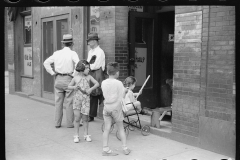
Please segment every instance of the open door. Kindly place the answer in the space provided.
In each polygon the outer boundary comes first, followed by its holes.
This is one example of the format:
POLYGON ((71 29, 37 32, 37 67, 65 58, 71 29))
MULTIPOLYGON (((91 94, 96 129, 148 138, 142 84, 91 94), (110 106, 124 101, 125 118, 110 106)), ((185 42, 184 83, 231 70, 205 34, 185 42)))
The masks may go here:
POLYGON ((133 92, 137 92, 141 87, 149 74, 150 78, 144 88, 143 92, 141 96, 139 96, 138 100, 141 101, 143 107, 154 108, 156 107, 156 96, 154 88, 153 63, 153 54, 154 38, 154 34, 155 14, 148 13, 132 12, 130 10, 129 15, 129 52, 129 75, 136 77, 137 81, 136 86, 133 92))

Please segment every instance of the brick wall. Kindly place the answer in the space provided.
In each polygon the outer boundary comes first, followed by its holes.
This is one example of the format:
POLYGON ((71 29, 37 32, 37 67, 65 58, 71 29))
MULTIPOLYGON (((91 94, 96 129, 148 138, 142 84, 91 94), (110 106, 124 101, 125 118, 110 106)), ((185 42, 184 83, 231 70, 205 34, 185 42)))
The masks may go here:
POLYGON ((206 23, 205 26, 209 26, 208 32, 209 34, 208 44, 204 43, 203 49, 208 48, 207 63, 207 82, 206 103, 206 107, 205 116, 208 117, 228 121, 235 121, 235 62, 234 64, 235 58, 235 6, 210 6, 209 11, 209 20, 210 24, 206 23))
POLYGON ((116 24, 115 29, 116 33, 115 52, 115 61, 119 63, 120 65, 120 75, 119 79, 122 80, 124 80, 128 75, 128 35, 128 7, 126 6, 116 6, 116 16, 115 14, 116 24))
POLYGON ((180 6, 175 8, 175 33, 174 56, 174 64, 173 77, 174 81, 173 104, 172 129, 173 132, 175 132, 196 137, 198 137, 199 133, 199 106, 200 100, 199 96, 200 84, 200 75, 201 53, 201 43, 202 21, 202 6, 180 6))
POLYGON ((115 61, 115 6, 101 6, 100 9, 100 28, 99 37, 101 38, 99 42, 100 46, 104 51, 105 52, 106 64, 111 61, 115 61))

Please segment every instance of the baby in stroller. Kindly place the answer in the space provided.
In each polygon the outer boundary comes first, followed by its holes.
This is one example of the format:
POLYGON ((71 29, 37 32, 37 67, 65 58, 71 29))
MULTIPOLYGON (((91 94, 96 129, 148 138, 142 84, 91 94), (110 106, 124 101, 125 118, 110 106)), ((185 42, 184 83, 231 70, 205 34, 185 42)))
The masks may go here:
POLYGON ((123 84, 127 91, 126 92, 125 98, 124 98, 122 103, 124 103, 123 106, 123 110, 126 115, 129 115, 136 114, 136 110, 138 114, 147 114, 147 111, 143 110, 142 106, 141 108, 141 103, 139 100, 138 102, 136 98, 139 94, 140 96, 142 92, 141 90, 140 93, 133 93, 133 88, 134 90, 137 81, 135 77, 131 76, 130 76, 128 77, 127 77, 123 83, 123 84), (134 108, 135 106, 135 110, 134 108))

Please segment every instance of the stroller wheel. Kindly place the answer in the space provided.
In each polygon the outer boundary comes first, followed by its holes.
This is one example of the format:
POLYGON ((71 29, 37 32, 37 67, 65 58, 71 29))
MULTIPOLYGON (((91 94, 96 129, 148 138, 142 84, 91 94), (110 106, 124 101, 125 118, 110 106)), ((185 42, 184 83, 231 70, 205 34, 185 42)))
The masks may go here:
POLYGON ((142 135, 146 136, 150 134, 150 127, 147 125, 146 125, 142 127, 141 131, 142 135))
POLYGON ((130 124, 129 123, 128 127, 130 131, 134 131, 135 130, 135 126, 137 126, 137 123, 133 120, 129 122, 130 124))
MULTIPOLYGON (((114 124, 112 124, 110 130, 110 134, 112 132, 114 128, 114 124)), ((102 131, 103 132, 104 132, 105 126, 104 122, 102 125, 102 129, 101 127, 102 131)))
MULTIPOLYGON (((124 129, 126 137, 128 136, 129 132, 128 127, 125 127, 124 129)), ((121 138, 117 129, 116 135, 117 139, 121 141, 121 138)))

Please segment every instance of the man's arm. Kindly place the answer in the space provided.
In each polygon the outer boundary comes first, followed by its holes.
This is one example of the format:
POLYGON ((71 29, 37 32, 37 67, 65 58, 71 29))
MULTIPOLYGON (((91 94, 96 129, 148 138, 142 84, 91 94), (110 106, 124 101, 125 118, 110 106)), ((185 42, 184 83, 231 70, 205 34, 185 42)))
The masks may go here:
POLYGON ((74 77, 76 73, 75 67, 76 68, 78 61, 79 63, 79 58, 76 52, 75 52, 72 57, 72 59, 75 65, 74 70, 72 76, 74 77))
POLYGON ((43 64, 47 72, 51 74, 51 75, 55 75, 56 74, 53 70, 51 66, 52 63, 54 63, 54 53, 53 55, 46 59, 43 64))
MULTIPOLYGON (((92 64, 90 64, 91 71, 92 70, 96 70, 100 68, 101 66, 102 68, 102 58, 104 55, 103 51, 101 51, 97 54, 96 55, 96 59, 94 63, 92 64)), ((91 60, 91 57, 90 58, 91 60)))

